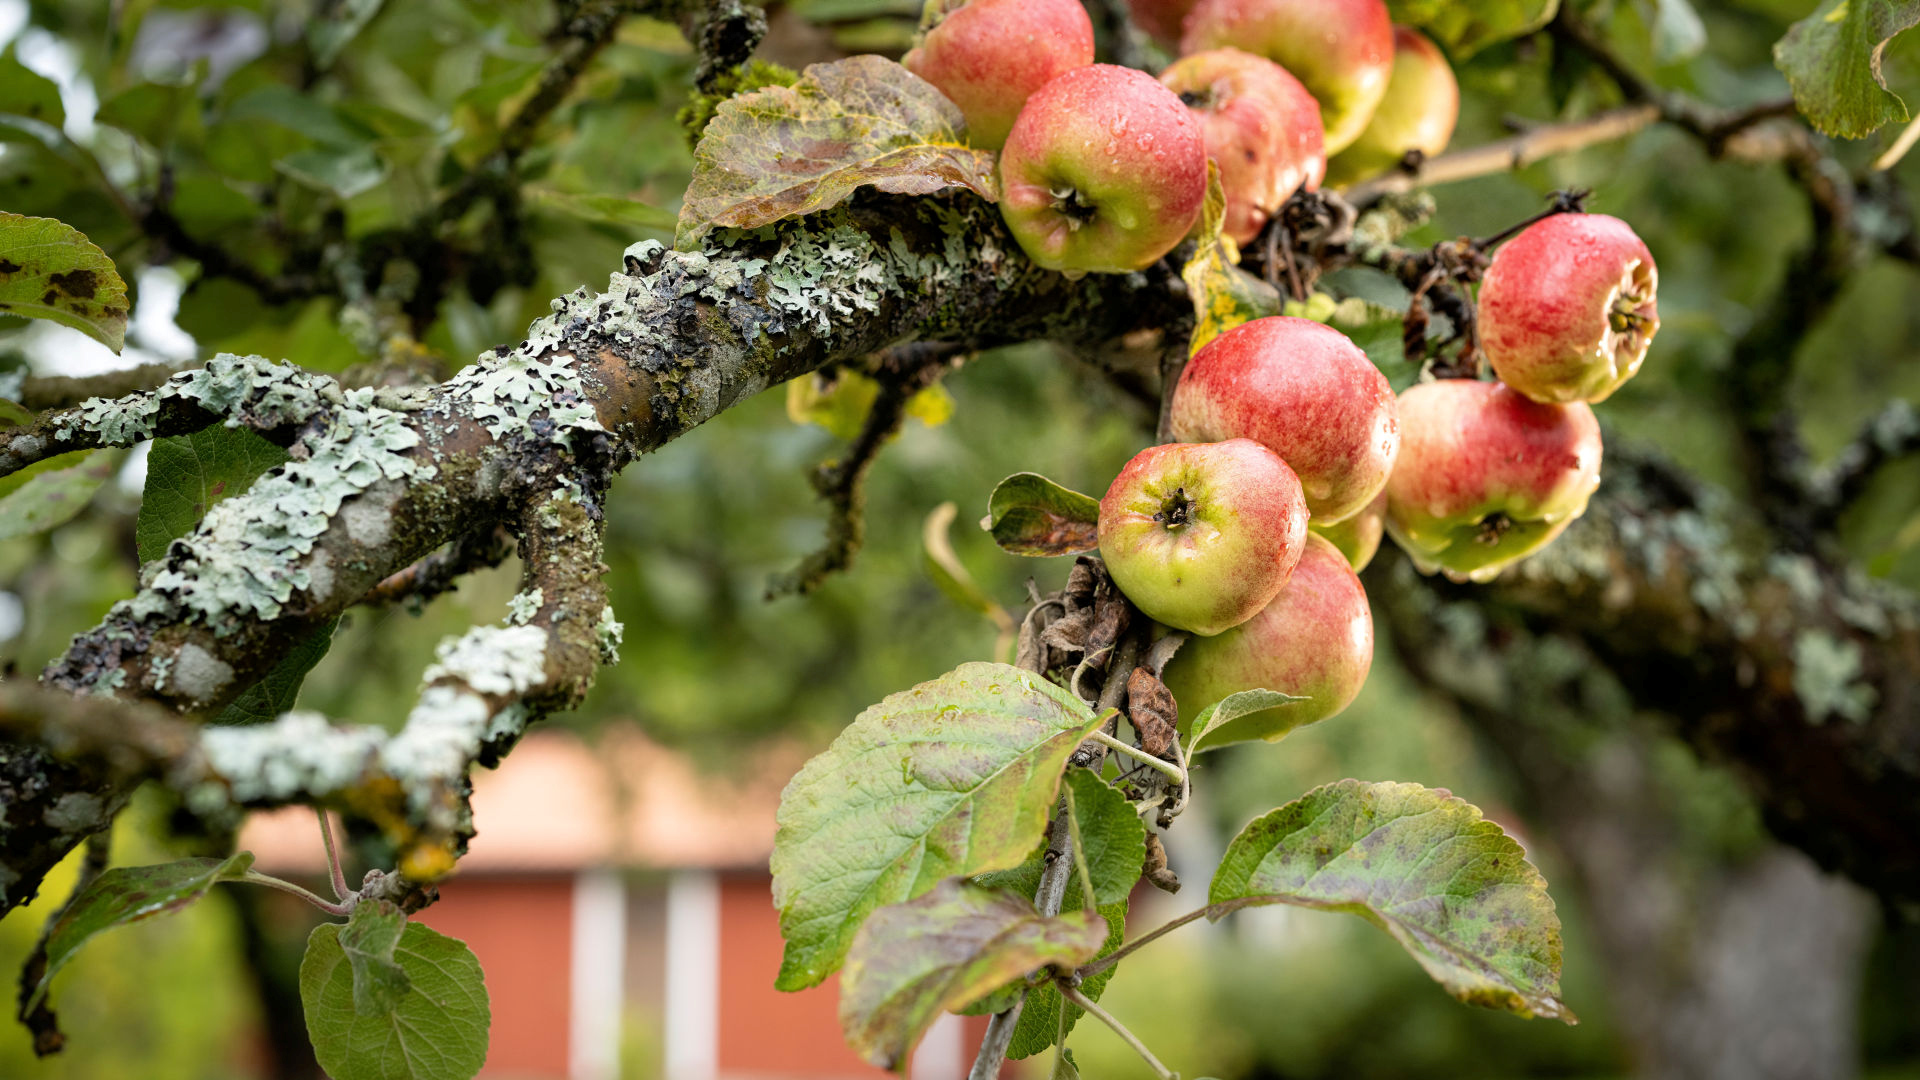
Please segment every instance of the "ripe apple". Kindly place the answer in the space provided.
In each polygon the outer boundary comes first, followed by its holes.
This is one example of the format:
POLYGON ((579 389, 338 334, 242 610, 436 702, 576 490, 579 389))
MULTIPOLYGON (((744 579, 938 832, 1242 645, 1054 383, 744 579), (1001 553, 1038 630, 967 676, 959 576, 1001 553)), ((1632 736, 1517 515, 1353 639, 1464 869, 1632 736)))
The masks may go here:
POLYGON ((1359 513, 1342 521, 1324 525, 1312 520, 1308 523, 1311 530, 1329 541, 1341 552, 1356 573, 1363 571, 1370 563, 1377 552, 1383 536, 1387 499, 1385 488, 1359 513))
POLYGON ((1286 706, 1282 724, 1268 736, 1275 739, 1293 728, 1333 716, 1346 708, 1358 694, 1370 670, 1374 643, 1373 626, 1365 590, 1344 556, 1326 538, 1310 533, 1298 565, 1288 583, 1267 606, 1247 622, 1215 637, 1190 639, 1167 664, 1163 679, 1179 704, 1185 727, 1202 710, 1236 692, 1263 688, 1309 698, 1286 706))
POLYGON ((1094 63, 1094 36, 1090 19, 1079 0, 972 0, 947 12, 902 60, 904 66, 943 92, 964 113, 972 146, 1000 150, 1023 105, 1033 93, 1063 72, 1094 63))
POLYGON ((1223 46, 1238 47, 1274 60, 1298 78, 1320 103, 1325 130, 1325 151, 1334 155, 1355 141, 1367 124, 1387 88, 1393 67, 1394 46, 1391 20, 1383 0, 1199 0, 1185 19, 1181 48, 1186 55, 1223 46))
POLYGON ((1000 159, 1002 217, 1022 248, 1038 266, 1071 273, 1135 271, 1147 267, 1165 255, 1192 229, 1204 202, 1207 182, 1206 150, 1199 122, 1174 93, 1142 71, 1097 63, 1065 72, 1031 95, 1015 122, 1000 159))
POLYGON ((1460 97, 1457 82, 1443 54, 1427 37, 1409 27, 1397 26, 1393 30, 1395 50, 1391 76, 1385 93, 1359 138, 1329 163, 1328 182, 1336 184, 1354 183, 1397 167, 1409 151, 1417 150, 1429 158, 1442 153, 1449 142, 1458 117, 1460 97))
POLYGON ((1227 201, 1224 232, 1241 245, 1251 242, 1282 203, 1302 187, 1317 189, 1326 169, 1319 105, 1298 79, 1270 60, 1231 47, 1191 54, 1163 70, 1159 78, 1200 118, 1208 153, 1218 164, 1227 201))
POLYGON ((1400 396, 1402 450, 1388 486, 1387 531, 1425 574, 1440 570, 1456 581, 1488 582, 1511 563, 1545 546, 1583 512, 1599 481, 1602 447, 1600 430, 1591 408, 1582 401, 1564 405, 1534 402, 1501 383, 1453 379, 1413 386, 1400 396))
POLYGON ((1307 530, 1307 510, 1298 479, 1278 454, 1249 439, 1205 444, 1164 444, 1143 450, 1122 469, 1101 501, 1098 520, 1099 550, 1116 585, 1143 612, 1160 623, 1201 635, 1219 634, 1260 612, 1288 580, 1301 556, 1307 530))
POLYGON ((1627 223, 1606 215, 1566 213, 1538 221, 1497 249, 1480 288, 1477 321, 1482 345, 1499 379, 1528 397, 1541 402, 1601 402, 1638 371, 1659 324, 1656 299, 1657 269, 1649 250, 1627 223))
POLYGON ((1185 18, 1194 5, 1194 0, 1128 0, 1129 11, 1133 24, 1170 52, 1177 52, 1185 18))
POLYGON ((1216 337, 1190 358, 1171 403, 1171 431, 1176 440, 1200 442, 1252 437, 1278 453, 1299 475, 1314 520, 1327 526, 1358 513, 1379 494, 1391 471, 1401 442, 1396 400, 1386 379, 1359 348, 1336 329, 1302 318, 1275 316, 1248 321, 1216 337))

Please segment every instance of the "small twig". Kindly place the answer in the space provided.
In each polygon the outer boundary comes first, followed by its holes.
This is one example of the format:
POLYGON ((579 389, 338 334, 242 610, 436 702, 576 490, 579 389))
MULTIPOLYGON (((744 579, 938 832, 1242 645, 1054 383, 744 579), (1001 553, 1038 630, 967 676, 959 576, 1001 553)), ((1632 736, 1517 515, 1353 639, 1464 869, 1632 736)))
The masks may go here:
POLYGON ((1203 918, 1207 918, 1233 910, 1237 905, 1220 904, 1200 908, 1177 917, 1159 927, 1123 944, 1119 949, 1076 970, 1075 974, 1084 980, 1115 965, 1128 955, 1176 929, 1203 918))
POLYGON ((1160 1062, 1131 1031, 1064 979, 1056 981, 1056 985, 1063 998, 1105 1024, 1112 1030, 1148 1064, 1162 1080, 1177 1080, 1177 1075, 1160 1062))
POLYGON ((328 901, 316 894, 294 883, 254 871, 248 870, 244 876, 236 880, 242 883, 260 885, 297 896, 316 908, 328 914, 339 916, 349 916, 358 897, 352 894, 337 903, 328 901))
POLYGON ((336 899, 344 902, 350 894, 345 878, 341 862, 337 852, 330 823, 328 810, 317 805, 314 809, 318 819, 331 883, 336 899))
POLYGON ((501 524, 460 536, 441 550, 434 552, 379 582, 361 600, 361 604, 386 605, 404 601, 421 605, 456 587, 460 579, 471 572, 500 565, 514 549, 512 534, 501 524))
POLYGON ((1427 159, 1416 176, 1397 171, 1346 189, 1346 198, 1356 206, 1365 206, 1384 195, 1522 169, 1543 159, 1627 137, 1662 119, 1659 105, 1644 103, 1625 106, 1575 121, 1543 125, 1506 139, 1427 159))
POLYGON ((1111 750, 1132 758, 1159 771, 1178 784, 1184 785, 1186 781, 1186 771, 1179 766, 1164 761, 1102 731, 1096 730, 1088 737, 1092 741, 1097 742, 1111 750))
MULTIPOLYGON (((1056 815, 1035 896, 1035 908, 1043 916, 1058 915, 1063 899, 1073 844, 1064 808, 1056 815)), ((1012 1006, 991 1018, 980 1049, 968 1075, 968 1080, 997 1080, 1026 1000, 1026 994, 1023 990, 1012 1006)))
POLYGON ((87 376, 29 376, 23 381, 18 403, 33 411, 68 408, 94 397, 113 399, 156 388, 187 366, 168 363, 155 363, 87 376))
POLYGON ((1882 172, 1886 171, 1896 166, 1920 139, 1920 115, 1917 115, 1903 130, 1895 142, 1872 163, 1872 170, 1882 172))

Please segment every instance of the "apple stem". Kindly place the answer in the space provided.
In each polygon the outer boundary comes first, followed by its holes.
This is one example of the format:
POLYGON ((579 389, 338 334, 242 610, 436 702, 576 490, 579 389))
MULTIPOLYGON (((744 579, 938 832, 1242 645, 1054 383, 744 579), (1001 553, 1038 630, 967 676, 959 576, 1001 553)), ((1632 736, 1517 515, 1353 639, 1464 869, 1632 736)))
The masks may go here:
POLYGON ((1101 730, 1096 730, 1090 735, 1090 739, 1114 751, 1130 757, 1163 773, 1177 784, 1186 785, 1186 773, 1180 767, 1145 752, 1101 730))

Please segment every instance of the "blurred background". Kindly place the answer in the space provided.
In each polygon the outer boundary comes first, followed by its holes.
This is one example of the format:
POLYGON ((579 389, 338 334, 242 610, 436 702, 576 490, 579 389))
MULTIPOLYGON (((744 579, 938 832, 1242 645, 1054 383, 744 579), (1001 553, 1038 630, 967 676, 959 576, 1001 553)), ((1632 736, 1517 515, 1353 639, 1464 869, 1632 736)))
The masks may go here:
MULTIPOLYGON (((1038 345, 979 355, 944 382, 951 418, 910 424, 873 470, 867 543, 852 568, 804 599, 765 600, 766 583, 821 543, 824 515, 805 474, 844 446, 831 432, 790 419, 785 389, 771 390, 626 471, 612 492, 607 563, 627 644, 585 704, 480 782, 474 854, 425 921, 474 942, 494 990, 494 1077, 866 1076, 839 1047, 826 990, 781 1001, 768 987, 778 957, 764 863, 779 785, 866 704, 996 649, 996 625, 943 594, 925 570, 922 523, 943 502, 958 504, 952 548, 992 597, 1017 609, 1028 578, 1056 589, 1068 564, 1004 556, 972 524, 998 479, 1028 469, 1095 493, 1150 435, 1150 416, 1090 365, 1038 345)), ((129 348, 118 358, 73 331, 0 317, 0 370, 68 373, 249 351, 340 374, 406 356, 447 373, 546 313, 549 297, 604 281, 630 242, 670 236, 692 157, 675 113, 688 103, 693 55, 671 22, 628 15, 530 148, 512 156, 518 184, 488 184, 503 130, 583 6, 579 1, 0 2, 0 115, 0 170, 0 209, 66 220, 108 250, 136 294, 129 348)), ((1422 692, 1383 640, 1367 690, 1348 713, 1273 746, 1234 747, 1207 760, 1200 802, 1168 840, 1186 889, 1136 904, 1136 926, 1202 903, 1210 858, 1248 818, 1341 776, 1447 786, 1522 837, 1549 880, 1567 931, 1565 999, 1584 1021, 1571 1028, 1469 1009, 1450 1000, 1383 934, 1355 919, 1273 908, 1190 929, 1126 962, 1102 1000, 1184 1075, 1245 1079, 1689 1076, 1682 1062, 1729 1061, 1726 1076, 1920 1078, 1920 932, 1768 837, 1734 779, 1700 762, 1595 669, 1577 712, 1544 704, 1495 728, 1422 692)), ((1712 161, 1686 136, 1658 129, 1520 172, 1435 189, 1439 214, 1408 243, 1492 233, 1534 212, 1549 189, 1593 187, 1591 207, 1631 221, 1660 263, 1663 329, 1643 373, 1607 404, 1608 438, 1652 443, 1711 480, 1732 478, 1731 436, 1710 384, 1807 227, 1800 197, 1779 171, 1712 161)), ((70 1048, 37 1062, 21 1029, 0 1023, 0 1078, 315 1076, 300 1025, 295 968, 311 922, 300 906, 228 888, 190 911, 103 937, 55 985, 70 1048)), ((45 536, 0 542, 0 661, 26 678, 135 585, 134 517, 147 476, 139 451, 76 519, 45 536)), ((1829 455, 1887 399, 1920 397, 1920 284, 1912 267, 1869 265, 1798 357, 1796 393, 1816 453, 1829 455)), ((1605 0, 1580 5, 1639 68, 1718 103, 1740 106, 1784 92, 1768 52, 1806 0, 1605 0)), ((512 561, 420 609, 354 609, 301 692, 300 704, 352 722, 397 724, 440 637, 500 616, 518 578, 512 561)), ((1458 68, 1465 104, 1455 147, 1612 103, 1592 73, 1526 40, 1486 50, 1458 68)), ((788 65, 909 45, 918 0, 804 0, 774 8, 762 55, 788 65)), ((1920 587, 1920 459, 1889 468, 1846 523, 1846 541, 1875 575, 1920 587)), ((114 835, 116 865, 223 849, 159 793, 146 793, 114 835)), ((264 868, 299 876, 319 865, 311 818, 250 826, 264 868)), ((67 866, 35 905, 0 924, 0 968, 14 969, 72 875, 67 866)), ((1088 1078, 1147 1076, 1119 1042, 1084 1024, 1071 1042, 1088 1078)), ((969 1032, 955 1024, 931 1038, 920 1076, 953 1077, 969 1032)), ((1891 88, 1920 95, 1920 45, 1908 34, 1885 57, 1891 88)), ((1541 666, 1585 663, 1542 646, 1541 666)), ((369 840, 356 853, 361 869, 384 857, 369 840)))

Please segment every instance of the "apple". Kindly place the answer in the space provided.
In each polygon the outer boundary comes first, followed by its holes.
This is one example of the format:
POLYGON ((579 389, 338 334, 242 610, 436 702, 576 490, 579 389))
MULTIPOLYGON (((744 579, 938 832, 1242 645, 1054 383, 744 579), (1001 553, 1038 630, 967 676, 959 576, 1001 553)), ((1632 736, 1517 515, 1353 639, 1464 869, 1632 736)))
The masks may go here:
POLYGON ((1185 726, 1206 707, 1236 692, 1265 688, 1309 699, 1288 705, 1268 737, 1276 738, 1295 727, 1330 717, 1344 710, 1360 692, 1370 670, 1374 643, 1373 625, 1365 590, 1345 557, 1326 538, 1310 533, 1297 567, 1287 584, 1266 607, 1244 624, 1215 637, 1192 639, 1183 644, 1166 666, 1164 680, 1179 705, 1185 726))
POLYGON ((1206 150, 1199 122, 1174 93, 1142 71, 1097 63, 1065 72, 1032 94, 1016 120, 1000 157, 1002 219, 1036 265, 1073 274, 1135 271, 1154 264, 1190 232, 1203 206, 1207 183, 1206 150))
POLYGON ((1181 48, 1186 55, 1229 45, 1268 57, 1296 76, 1320 103, 1325 130, 1325 151, 1335 155, 1358 139, 1388 87, 1395 57, 1392 25, 1384 0, 1199 0, 1185 19, 1181 48))
POLYGON ((1122 469, 1101 501, 1098 519, 1099 548, 1114 583, 1142 612, 1160 623, 1200 635, 1216 635, 1256 615, 1285 585, 1300 558, 1307 531, 1307 508, 1297 477, 1280 457, 1255 441, 1239 439, 1207 444, 1164 444, 1143 450, 1122 469))
POLYGON ((1477 320, 1481 344, 1498 378, 1521 393, 1539 402, 1602 402, 1638 371, 1659 324, 1656 300, 1657 270, 1649 250, 1627 223, 1607 215, 1566 213, 1539 220, 1496 250, 1479 291, 1477 320))
POLYGON ((1411 150, 1432 158, 1445 150, 1458 118, 1460 97, 1457 82, 1445 57, 1433 42, 1414 29, 1397 25, 1393 30, 1395 50, 1391 76, 1385 93, 1359 137, 1329 164, 1328 181, 1337 185, 1355 182, 1396 168, 1411 150))
POLYGON ((1383 536, 1387 499, 1385 488, 1359 513, 1342 521, 1325 524, 1310 520, 1310 529, 1330 542, 1341 552, 1356 573, 1363 571, 1370 563, 1377 552, 1383 536))
POLYGON ((1425 574, 1443 570, 1453 580, 1489 581, 1510 564, 1548 544, 1582 513, 1598 483, 1602 452, 1601 433, 1591 408, 1581 401, 1564 405, 1535 402, 1501 383, 1452 378, 1415 386, 1400 395, 1401 453, 1388 486, 1386 530, 1425 574))
POLYGON ((1298 79, 1270 60, 1230 47, 1184 56, 1162 72, 1159 80, 1178 95, 1199 117, 1208 153, 1217 162, 1227 203, 1223 230, 1239 244, 1251 243, 1281 204, 1303 187, 1317 189, 1326 169, 1319 105, 1298 79))
POLYGON ((906 68, 935 86, 959 107, 967 122, 970 144, 985 149, 1000 150, 1027 98, 1060 74, 1094 63, 1094 35, 1090 19, 1079 0, 973 0, 947 12, 901 61, 906 68))
POLYGON ((1328 326, 1302 318, 1275 316, 1248 321, 1216 337, 1190 358, 1171 402, 1171 433, 1176 440, 1198 442, 1251 437, 1277 452, 1299 476, 1314 520, 1326 526, 1359 513, 1385 486, 1401 442, 1396 400, 1387 380, 1346 336, 1328 326))
POLYGON ((1194 0, 1128 0, 1129 13, 1133 24, 1170 52, 1177 52, 1185 18, 1194 5, 1194 0))

